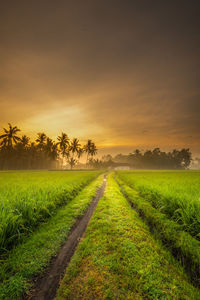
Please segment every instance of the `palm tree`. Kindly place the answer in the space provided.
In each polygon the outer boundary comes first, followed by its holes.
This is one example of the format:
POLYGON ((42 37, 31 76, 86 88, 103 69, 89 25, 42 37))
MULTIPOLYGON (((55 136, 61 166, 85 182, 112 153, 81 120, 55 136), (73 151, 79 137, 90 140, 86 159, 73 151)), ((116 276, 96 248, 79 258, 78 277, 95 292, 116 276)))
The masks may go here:
POLYGON ((39 144, 37 145, 40 150, 42 150, 44 148, 45 142, 47 139, 47 137, 45 133, 38 133, 37 136, 38 134, 38 139, 37 137, 36 142, 39 144))
POLYGON ((10 148, 14 147, 13 146, 13 142, 15 145, 19 140, 20 142, 20 138, 17 135, 17 133, 21 130, 16 127, 18 126, 14 126, 14 127, 9 123, 8 122, 9 128, 8 130, 4 128, 3 127, 5 134, 1 135, 0 138, 1 139, 3 139, 1 143, 1 145, 6 147, 6 146, 10 148))
POLYGON ((24 135, 23 135, 21 139, 21 141, 20 141, 24 148, 26 148, 29 144, 30 138, 28 136, 24 135))
POLYGON ((78 139, 76 138, 74 138, 71 142, 69 148, 69 150, 72 154, 71 158, 69 153, 68 160, 69 163, 71 167, 71 170, 74 165, 75 165, 77 161, 74 157, 74 155, 76 155, 78 159, 79 158, 81 154, 82 154, 80 148, 81 150, 81 146, 78 139))
POLYGON ((87 153, 86 160, 86 165, 88 163, 88 159, 90 154, 91 148, 93 143, 91 139, 88 139, 87 143, 85 144, 83 148, 85 149, 83 150, 87 153))
POLYGON ((92 157, 96 155, 98 150, 95 144, 96 143, 92 143, 90 151, 90 154, 92 157))
POLYGON ((70 159, 69 157, 69 161, 68 159, 71 169, 71 171, 73 167, 76 163, 77 162, 76 159, 75 160, 72 156, 70 159))
POLYGON ((53 143, 52 139, 48 137, 46 139, 46 143, 44 148, 44 152, 48 155, 50 154, 52 149, 53 143))
POLYGON ((74 155, 77 154, 78 156, 79 151, 81 146, 78 139, 76 138, 74 138, 71 143, 69 149, 72 153, 73 154, 72 156, 74 159, 74 155))
POLYGON ((89 156, 93 157, 95 154, 96 156, 97 150, 95 143, 91 141, 93 140, 89 139, 86 144, 85 146, 84 144, 84 149, 87 154, 86 163, 87 166, 88 162, 89 156))
POLYGON ((59 146, 61 155, 62 155, 62 165, 64 165, 64 157, 68 157, 69 155, 69 139, 67 135, 68 134, 62 133, 61 136, 58 136, 57 140, 60 141, 56 144, 59 146))
POLYGON ((84 149, 83 148, 79 148, 77 155, 78 159, 80 159, 84 152, 84 149))
POLYGON ((51 151, 51 155, 50 155, 52 160, 56 160, 58 158, 58 154, 57 143, 53 142, 52 148, 51 151))
POLYGON ((47 139, 45 147, 45 152, 51 160, 56 160, 58 156, 58 150, 57 146, 58 147, 57 143, 54 142, 51 138, 47 137, 47 139))

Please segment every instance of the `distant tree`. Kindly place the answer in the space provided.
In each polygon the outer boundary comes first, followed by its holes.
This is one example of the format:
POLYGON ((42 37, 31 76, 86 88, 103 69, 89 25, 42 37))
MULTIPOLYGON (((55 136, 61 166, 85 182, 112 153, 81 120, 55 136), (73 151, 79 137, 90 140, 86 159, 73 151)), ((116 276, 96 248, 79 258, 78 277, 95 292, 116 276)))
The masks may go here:
POLYGON ((59 146, 60 153, 62 157, 62 167, 64 164, 64 160, 69 157, 69 147, 70 141, 66 133, 62 133, 60 137, 59 135, 57 139, 58 141, 57 145, 59 146))
POLYGON ((83 147, 83 148, 86 153, 86 165, 88 162, 88 160, 90 153, 92 145, 92 140, 90 139, 89 138, 87 142, 83 147))
MULTIPOLYGON (((31 142, 29 136, 23 135, 21 138, 17 135, 20 130, 15 126, 13 127, 9 122, 9 129, 4 129, 4 134, 0 135, 0 169, 41 169, 54 168, 59 166, 59 156, 66 158, 71 168, 73 168, 82 156, 84 152, 84 150, 81 146, 78 139, 74 138, 71 143, 66 133, 62 133, 57 139, 57 143, 50 138, 43 132, 38 133, 35 142, 31 142)), ((94 143, 92 141, 90 148, 90 156, 93 157, 96 153, 97 149, 94 143)))
POLYGON ((53 144, 54 144, 53 140, 51 138, 47 137, 46 140, 46 142, 43 147, 44 147, 44 151, 47 155, 48 157, 51 153, 53 144))
POLYGON ((90 151, 90 154, 92 158, 96 155, 98 150, 95 144, 93 143, 92 143, 90 151))
POLYGON ((113 159, 113 157, 109 154, 105 155, 104 156, 103 154, 102 159, 104 162, 112 161, 113 159))
POLYGON ((8 147, 12 148, 14 143, 15 145, 19 140, 20 142, 20 137, 17 136, 17 133, 21 130, 16 127, 18 126, 14 126, 14 127, 9 123, 8 122, 9 128, 10 129, 3 128, 3 129, 5 133, 4 134, 0 136, 0 139, 2 139, 1 146, 8 147))
POLYGON ((47 140, 47 137, 45 133, 38 133, 37 136, 38 136, 36 140, 38 149, 42 150, 44 148, 46 140, 47 140))
MULTIPOLYGON (((116 156, 113 160, 114 162, 123 163, 128 163, 130 167, 138 169, 186 169, 189 167, 191 160, 191 152, 187 149, 177 150, 175 149, 171 152, 166 153, 161 151, 160 148, 156 148, 152 150, 146 150, 143 155, 143 153, 139 150, 137 149, 128 155, 123 155, 121 154, 116 156)), ((105 161, 105 159, 103 156, 103 160, 105 161)))
POLYGON ((84 152, 84 149, 83 148, 79 148, 78 153, 77 151, 77 156, 79 160, 82 156, 84 152))
POLYGON ((81 152, 81 144, 80 144, 78 139, 77 138, 73 138, 73 139, 70 144, 69 149, 70 153, 68 159, 68 161, 70 165, 71 169, 73 168, 78 161, 79 156, 80 158, 81 152))
POLYGON ((91 156, 92 159, 94 155, 95 156, 97 152, 97 148, 94 142, 90 139, 89 139, 85 145, 84 144, 83 148, 86 153, 86 166, 88 163, 88 161, 91 156))
POLYGON ((125 159, 126 160, 127 157, 124 155, 120 153, 121 154, 117 154, 114 158, 114 161, 120 163, 126 162, 123 160, 125 159))
POLYGON ((76 138, 75 138, 71 141, 69 149, 71 151, 72 155, 73 159, 75 154, 76 155, 77 155, 79 151, 81 146, 78 139, 76 138))
POLYGON ((75 165, 77 161, 75 158, 71 157, 68 159, 68 160, 71 170, 72 170, 75 165))
POLYGON ((25 148, 29 145, 30 139, 28 136, 24 135, 23 135, 20 141, 24 148, 25 148))

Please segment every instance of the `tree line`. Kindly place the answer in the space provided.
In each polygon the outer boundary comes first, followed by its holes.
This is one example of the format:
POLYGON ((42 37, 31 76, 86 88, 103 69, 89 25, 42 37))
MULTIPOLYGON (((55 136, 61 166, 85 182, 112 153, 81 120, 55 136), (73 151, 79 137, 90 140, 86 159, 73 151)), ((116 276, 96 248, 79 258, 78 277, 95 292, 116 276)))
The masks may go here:
POLYGON ((103 156, 101 160, 95 159, 90 160, 91 167, 98 168, 114 168, 119 166, 124 167, 129 167, 133 169, 164 169, 179 170, 187 169, 190 164, 192 159, 192 155, 189 149, 176 150, 176 148, 170 152, 164 152, 159 149, 161 148, 156 148, 152 150, 147 150, 143 152, 138 149, 127 155, 119 154, 113 157, 111 155, 107 155, 103 156))
POLYGON ((87 143, 82 146, 77 138, 70 139, 66 133, 62 133, 58 136, 56 142, 50 138, 43 132, 37 134, 37 138, 33 143, 27 135, 19 136, 20 129, 16 126, 13 126, 8 122, 9 129, 3 128, 4 133, 0 137, 0 170, 19 169, 57 169, 69 166, 71 169, 78 164, 81 157, 85 154, 86 158, 86 165, 89 166, 89 160, 93 159, 97 152, 97 148, 94 142, 90 139, 88 139, 87 143))

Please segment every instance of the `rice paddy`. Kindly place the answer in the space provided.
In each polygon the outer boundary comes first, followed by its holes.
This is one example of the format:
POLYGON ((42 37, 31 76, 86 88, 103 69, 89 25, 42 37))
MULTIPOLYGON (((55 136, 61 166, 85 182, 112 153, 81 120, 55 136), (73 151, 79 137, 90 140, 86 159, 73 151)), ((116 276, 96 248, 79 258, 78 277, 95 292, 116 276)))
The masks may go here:
POLYGON ((1 253, 10 249, 25 236, 34 231, 38 224, 43 222, 48 218, 55 214, 57 208, 65 204, 74 198, 84 186, 85 186, 99 174, 99 172, 53 172, 44 171, 24 172, 18 171, 16 172, 0 172, 0 253, 1 253))
MULTIPOLYGON (((191 299, 200 299, 200 293, 200 183, 200 171, 109 171, 105 194, 99 201, 85 233, 74 252, 67 268, 63 279, 57 289, 56 299, 191 299)), ((51 258, 58 254, 62 245, 67 239, 70 231, 89 206, 98 189, 102 185, 104 173, 99 171, 49 171, 29 171, 25 172, 18 171, 0 173, 0 273, 0 299, 17 299, 30 298, 34 289, 33 278, 39 276, 50 266, 51 258)))

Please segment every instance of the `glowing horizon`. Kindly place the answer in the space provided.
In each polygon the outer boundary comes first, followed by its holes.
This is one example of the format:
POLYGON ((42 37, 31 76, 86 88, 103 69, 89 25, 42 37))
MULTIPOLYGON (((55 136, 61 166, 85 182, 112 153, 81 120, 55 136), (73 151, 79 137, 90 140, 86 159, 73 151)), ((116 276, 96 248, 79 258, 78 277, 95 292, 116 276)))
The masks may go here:
POLYGON ((130 2, 122 3, 113 1, 96 3, 78 1, 77 4, 63 2, 46 4, 42 0, 38 9, 38 3, 3 3, 0 15, 1 36, 0 59, 0 108, 1 112, 0 131, 10 123, 19 127, 23 133, 34 139, 37 132, 44 132, 54 140, 63 130, 70 138, 77 137, 83 143, 88 139, 94 140, 101 153, 126 153, 136 148, 143 149, 159 147, 163 149, 190 148, 194 155, 200 155, 200 132, 199 70, 197 66, 199 61, 200 43, 198 36, 199 20, 196 14, 200 4, 188 5, 182 3, 180 16, 180 5, 177 1, 150 5, 148 1, 138 4, 130 2))

